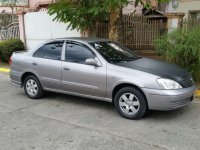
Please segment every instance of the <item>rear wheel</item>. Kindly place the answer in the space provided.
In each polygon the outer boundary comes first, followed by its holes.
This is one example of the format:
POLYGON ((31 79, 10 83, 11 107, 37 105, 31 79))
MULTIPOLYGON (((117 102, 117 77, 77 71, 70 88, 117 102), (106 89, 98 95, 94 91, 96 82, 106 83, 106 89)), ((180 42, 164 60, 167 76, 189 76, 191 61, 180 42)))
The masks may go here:
POLYGON ((115 96, 114 101, 115 108, 116 108, 120 115, 128 119, 140 119, 145 114, 147 109, 147 105, 146 100, 143 94, 138 90, 132 87, 127 87, 120 89, 115 96))
POLYGON ((31 75, 29 77, 28 75, 25 79, 24 84, 24 90, 28 97, 32 98, 33 99, 38 99, 42 97, 44 93, 43 89, 39 81, 35 76, 31 75))

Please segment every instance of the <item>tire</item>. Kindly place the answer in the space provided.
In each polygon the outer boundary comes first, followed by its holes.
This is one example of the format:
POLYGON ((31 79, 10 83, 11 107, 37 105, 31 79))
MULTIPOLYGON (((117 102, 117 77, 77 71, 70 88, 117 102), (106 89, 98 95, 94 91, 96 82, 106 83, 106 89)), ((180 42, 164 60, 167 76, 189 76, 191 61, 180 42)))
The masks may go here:
POLYGON ((32 99, 38 99, 43 97, 44 93, 43 89, 39 80, 34 75, 30 75, 26 77, 24 81, 24 90, 27 96, 32 99))
POLYGON ((114 103, 115 107, 119 113, 119 114, 125 118, 130 119, 137 120, 143 117, 147 110, 147 104, 146 99, 142 93, 138 90, 136 88, 130 87, 125 87, 121 89, 116 93, 116 94, 114 98, 114 103))

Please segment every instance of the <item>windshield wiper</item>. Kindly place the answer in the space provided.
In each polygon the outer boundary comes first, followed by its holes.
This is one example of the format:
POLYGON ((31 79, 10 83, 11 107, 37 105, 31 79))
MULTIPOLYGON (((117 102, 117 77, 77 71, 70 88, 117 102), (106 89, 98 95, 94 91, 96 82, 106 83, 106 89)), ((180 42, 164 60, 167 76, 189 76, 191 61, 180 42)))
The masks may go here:
POLYGON ((134 61, 142 58, 144 57, 139 56, 137 57, 133 57, 125 59, 108 59, 109 62, 123 62, 134 61))
POLYGON ((121 59, 108 59, 108 61, 112 61, 116 62, 121 61, 132 61, 137 59, 133 57, 134 58, 121 59))

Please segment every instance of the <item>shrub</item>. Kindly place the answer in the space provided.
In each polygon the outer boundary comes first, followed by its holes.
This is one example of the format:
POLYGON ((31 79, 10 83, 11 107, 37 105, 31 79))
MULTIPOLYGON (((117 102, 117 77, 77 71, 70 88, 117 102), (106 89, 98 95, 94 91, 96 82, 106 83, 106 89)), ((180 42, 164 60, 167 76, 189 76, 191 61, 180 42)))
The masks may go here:
POLYGON ((24 50, 24 45, 22 41, 18 39, 12 39, 8 40, 0 42, 0 60, 3 62, 8 63, 9 59, 11 56, 13 52, 18 51, 24 50))
POLYGON ((196 81, 200 81, 200 27, 194 27, 186 30, 180 29, 176 30, 163 36, 159 39, 156 40, 156 50, 158 54, 165 56, 165 57, 167 61, 175 63, 187 69, 193 76, 196 81))

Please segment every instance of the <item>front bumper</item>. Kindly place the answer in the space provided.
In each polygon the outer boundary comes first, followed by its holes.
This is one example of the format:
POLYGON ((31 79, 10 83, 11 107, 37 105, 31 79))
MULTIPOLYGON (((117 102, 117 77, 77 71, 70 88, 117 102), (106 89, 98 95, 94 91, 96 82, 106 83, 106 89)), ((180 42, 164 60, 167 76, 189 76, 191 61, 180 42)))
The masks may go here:
POLYGON ((196 90, 196 86, 194 84, 192 87, 180 89, 178 90, 158 90, 154 89, 142 88, 142 89, 146 96, 148 104, 150 110, 172 110, 177 109, 186 105, 190 103, 193 99, 194 91, 196 90))

